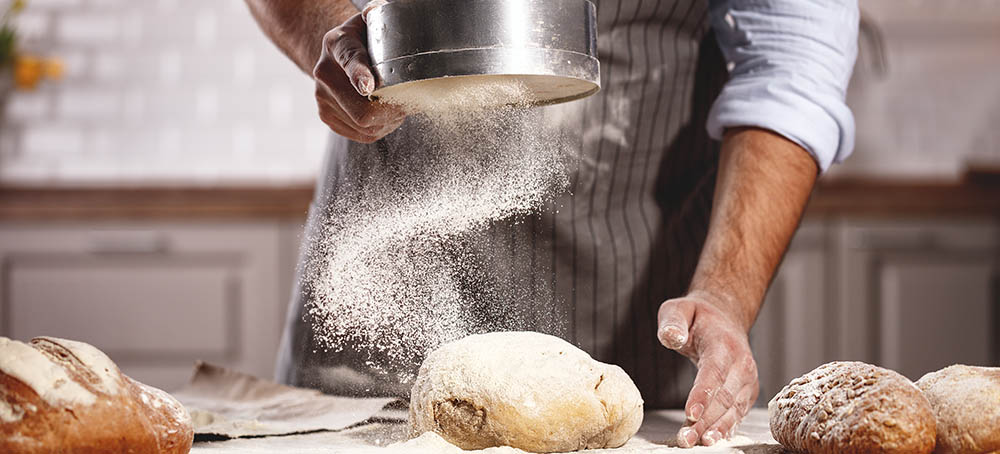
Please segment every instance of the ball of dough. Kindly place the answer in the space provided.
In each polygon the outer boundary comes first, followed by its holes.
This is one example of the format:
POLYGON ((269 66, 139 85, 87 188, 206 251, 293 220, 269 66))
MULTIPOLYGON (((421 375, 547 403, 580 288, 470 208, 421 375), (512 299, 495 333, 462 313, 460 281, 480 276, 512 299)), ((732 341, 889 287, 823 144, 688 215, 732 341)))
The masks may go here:
POLYGON ((410 413, 411 437, 433 430, 453 444, 465 449, 481 449, 497 446, 509 446, 533 452, 561 452, 588 449, 620 447, 637 431, 643 419, 643 402, 638 390, 630 378, 620 367, 596 361, 583 351, 557 337, 533 332, 499 332, 471 336, 446 344, 429 354, 421 366, 411 394, 410 413))
POLYGON ((938 371, 927 374, 918 381, 917 385, 928 399, 935 414, 937 425, 937 446, 934 453, 941 454, 978 454, 1000 452, 1000 368, 995 368, 954 365, 938 371))
POLYGON ((860 362, 833 362, 821 366, 787 385, 768 404, 771 432, 776 440, 790 450, 820 454, 928 454, 934 449, 935 421, 928 401, 911 381, 896 372, 860 362))

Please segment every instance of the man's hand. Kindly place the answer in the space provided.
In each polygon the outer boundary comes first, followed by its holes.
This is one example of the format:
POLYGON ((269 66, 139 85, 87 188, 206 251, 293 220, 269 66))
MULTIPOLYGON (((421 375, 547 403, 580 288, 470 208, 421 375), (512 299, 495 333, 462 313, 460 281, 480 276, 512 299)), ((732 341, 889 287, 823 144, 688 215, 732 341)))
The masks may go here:
POLYGON ((405 118, 403 112, 391 105, 371 101, 367 97, 376 89, 366 45, 366 25, 364 17, 373 8, 386 2, 372 1, 362 14, 349 0, 246 0, 251 12, 263 30, 282 51, 304 72, 313 76, 316 83, 316 96, 320 118, 334 131, 352 140, 369 143, 381 138, 397 128, 405 118))
POLYGON ((316 82, 316 97, 320 118, 335 132, 357 142, 371 143, 385 136, 400 126, 406 115, 398 108, 391 105, 369 100, 368 96, 375 90, 375 79, 370 67, 370 62, 366 46, 366 26, 363 13, 358 13, 339 26, 329 31, 323 38, 322 53, 313 71, 313 76, 316 82))
POLYGON ((658 337, 664 345, 685 355, 698 365, 699 371, 685 408, 688 421, 678 434, 678 442, 684 448, 700 443, 710 445, 729 436, 756 399, 758 392, 757 370, 748 343, 748 333, 754 322, 768 286, 796 228, 817 175, 817 165, 808 153, 796 144, 772 132, 754 128, 728 130, 723 140, 709 231, 687 296, 662 303, 658 316, 658 337))
POLYGON ((662 304, 658 313, 658 338, 663 345, 680 353, 692 360, 698 366, 698 373, 685 407, 687 421, 676 437, 681 447, 694 447, 699 441, 708 447, 723 439, 731 437, 736 426, 748 412, 758 395, 759 388, 757 370, 748 342, 748 336, 742 323, 713 303, 708 295, 694 293, 685 297, 669 300, 662 304))

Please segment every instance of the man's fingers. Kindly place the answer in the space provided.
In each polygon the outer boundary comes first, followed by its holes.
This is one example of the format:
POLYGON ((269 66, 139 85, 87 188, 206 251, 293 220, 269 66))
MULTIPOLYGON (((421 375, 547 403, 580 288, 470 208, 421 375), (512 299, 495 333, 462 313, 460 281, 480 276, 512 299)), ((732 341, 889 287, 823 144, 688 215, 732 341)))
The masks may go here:
MULTIPOLYGON (((346 76, 342 68, 334 61, 328 58, 321 58, 313 70, 313 76, 316 81, 317 89, 316 95, 317 99, 322 99, 335 100, 339 94, 335 87, 341 86, 346 80, 346 76)), ((358 98, 364 99, 359 96, 358 98)))
POLYGON ((370 68, 370 61, 365 42, 366 27, 359 13, 344 24, 328 33, 324 40, 327 52, 343 69, 351 84, 360 95, 367 97, 375 90, 375 80, 370 68))
POLYGON ((317 82, 316 99, 321 117, 326 116, 335 117, 348 128, 360 132, 368 132, 362 127, 355 122, 351 118, 340 106, 332 94, 332 89, 321 82, 317 82))
POLYGON ((405 115, 399 107, 390 104, 370 101, 366 98, 354 95, 346 95, 339 93, 334 93, 334 98, 341 108, 351 119, 356 124, 362 128, 369 128, 373 127, 380 128, 388 124, 401 122, 405 115))
POLYGON ((741 410, 740 414, 743 418, 747 415, 756 401, 759 395, 759 384, 755 376, 753 381, 748 383, 738 398, 737 403, 741 410), (743 398, 743 393, 747 394, 745 398, 743 398))
POLYGON ((712 427, 705 431, 700 440, 703 445, 708 446, 712 446, 720 441, 729 437, 729 431, 738 423, 741 418, 737 413, 737 409, 734 407, 728 410, 712 427))
POLYGON ((658 313, 658 330, 657 335, 662 345, 670 349, 679 350, 683 348, 687 343, 689 339, 689 333, 690 327, 693 322, 695 311, 695 302, 682 298, 680 299, 669 300, 661 304, 658 313))
POLYGON ((388 134, 401 125, 405 118, 405 113, 397 106, 372 101, 367 98, 375 89, 375 79, 370 67, 370 62, 365 43, 366 26, 360 12, 340 26, 328 32, 324 37, 322 55, 313 70, 313 76, 317 84, 316 96, 322 120, 336 132, 355 141, 370 143, 388 134))
POLYGON ((736 422, 741 418, 756 395, 757 386, 756 371, 752 358, 748 356, 734 364, 722 365, 715 355, 706 357, 699 366, 699 373, 689 400, 688 410, 689 420, 693 423, 691 428, 699 437, 704 444, 708 439, 717 441, 727 435, 734 424, 722 420, 731 410, 737 417, 736 422), (702 402, 691 403, 704 395, 710 395, 709 401, 705 405, 703 414, 699 417, 692 417, 692 407, 702 402), (727 370, 728 372, 721 386, 717 385, 719 375, 727 372, 715 372, 715 370, 727 370), (718 433, 709 433, 712 428, 718 429, 718 433))
POLYGON ((693 428, 686 424, 686 425, 679 430, 677 437, 677 443, 679 447, 686 448, 691 448, 697 445, 700 436, 693 428))
MULTIPOLYGON (((389 124, 400 124, 405 117, 405 113, 400 107, 380 102, 373 102, 368 99, 353 92, 338 90, 334 87, 346 87, 347 77, 343 69, 338 66, 336 62, 328 59, 321 59, 314 70, 314 76, 318 83, 325 91, 326 97, 335 102, 339 107, 359 129, 374 127, 380 129, 389 124)), ((321 98, 324 93, 317 93, 321 98)))
POLYGON ((346 125, 352 129, 365 134, 376 135, 381 128, 378 126, 368 127, 362 126, 355 122, 351 117, 340 105, 332 95, 327 95, 329 89, 319 87, 317 94, 317 102, 320 107, 321 111, 326 110, 329 115, 335 116, 346 125))
POLYGON ((343 121, 336 117, 321 115, 321 120, 336 133, 355 142, 366 143, 372 143, 378 140, 378 137, 377 137, 360 132, 346 125, 343 121))
POLYGON ((708 428, 701 437, 702 444, 709 446, 713 445, 723 439, 731 438, 736 427, 746 414, 752 404, 754 391, 754 386, 747 385, 736 395, 736 403, 712 424, 708 428))
MULTIPOLYGON (((707 403, 699 402, 691 405, 704 405, 704 410, 698 418, 689 408, 687 415, 693 423, 693 427, 699 435, 704 435, 705 431, 721 417, 727 410, 735 405, 737 394, 744 385, 743 380, 735 374, 731 374, 725 378, 725 383, 719 383, 715 377, 711 377, 710 382, 699 386, 696 379, 695 388, 705 387, 701 395, 711 396, 707 403)), ((696 396, 693 388, 692 398, 696 396)))
POLYGON ((370 143, 387 135, 400 126, 405 121, 405 115, 397 115, 387 114, 385 119, 371 126, 362 126, 356 123, 347 112, 343 110, 336 100, 326 94, 328 90, 321 86, 317 88, 317 102, 321 119, 337 132, 353 140, 366 143, 370 143), (345 134, 340 131, 346 130, 350 132, 345 134))
POLYGON ((323 101, 319 101, 319 115, 321 120, 332 130, 338 134, 356 142, 367 143, 372 143, 381 137, 360 130, 354 125, 350 124, 340 116, 338 110, 327 105, 323 101))
MULTIPOLYGON (((757 398, 759 387, 756 383, 752 383, 745 386, 740 392, 737 397, 737 402, 736 406, 738 419, 737 420, 737 424, 745 417, 746 417, 757 398)), ((735 426, 730 428, 729 435, 731 436, 735 426)))
MULTIPOLYGON (((685 414, 688 421, 693 424, 702 421, 706 416, 706 411, 718 391, 723 385, 726 379, 725 368, 715 357, 706 357, 699 363, 699 369, 685 407, 685 414)), ((699 437, 702 432, 698 432, 699 437)), ((720 415, 716 414, 716 418, 720 415)))
MULTIPOLYGON (((340 67, 333 61, 329 59, 322 59, 314 69, 314 76, 317 82, 316 97, 321 110, 328 110, 327 115, 332 115, 338 117, 343 125, 361 134, 374 137, 378 139, 397 128, 405 120, 405 114, 399 107, 388 104, 371 102, 353 92, 341 93, 334 87, 345 86, 346 76, 340 67)), ((347 137, 352 138, 358 134, 353 134, 347 137)))

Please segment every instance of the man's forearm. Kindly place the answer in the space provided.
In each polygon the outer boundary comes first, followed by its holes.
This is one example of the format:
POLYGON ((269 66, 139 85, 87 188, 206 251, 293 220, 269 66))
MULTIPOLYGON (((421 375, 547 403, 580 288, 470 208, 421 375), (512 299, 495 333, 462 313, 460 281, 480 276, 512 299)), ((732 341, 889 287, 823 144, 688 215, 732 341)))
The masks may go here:
POLYGON ((316 63, 321 53, 323 38, 327 32, 358 13, 358 9, 348 0, 246 0, 253 15, 262 29, 275 44, 300 68, 307 74, 312 74, 313 67, 316 63))
POLYGON ((756 317, 770 281, 797 227, 818 173, 815 161, 798 145, 771 131, 752 128, 738 128, 726 132, 723 142, 716 191, 708 236, 689 291, 702 296, 737 317, 739 322, 749 331, 756 317))

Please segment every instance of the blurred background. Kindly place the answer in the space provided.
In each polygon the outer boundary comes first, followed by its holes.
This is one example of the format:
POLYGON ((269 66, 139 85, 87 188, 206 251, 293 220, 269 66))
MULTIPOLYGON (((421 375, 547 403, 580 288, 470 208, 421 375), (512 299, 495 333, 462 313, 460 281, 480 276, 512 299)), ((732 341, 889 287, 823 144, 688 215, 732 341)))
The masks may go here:
MULTIPOLYGON (((265 39, 241 0, 32 0, 26 3, 0 0, 15 33, 0 36, 0 303, 0 335, 24 340, 44 333, 91 342, 108 353, 128 375, 169 390, 184 384, 196 358, 270 377, 293 277, 300 236, 327 139, 327 128, 316 118, 311 83, 265 39)), ((859 125, 855 155, 823 177, 752 334, 765 401, 790 379, 832 359, 862 360, 893 368, 913 379, 951 363, 1000 365, 1000 21, 1000 2, 993 0, 864 0, 859 60, 848 98, 859 125)))

